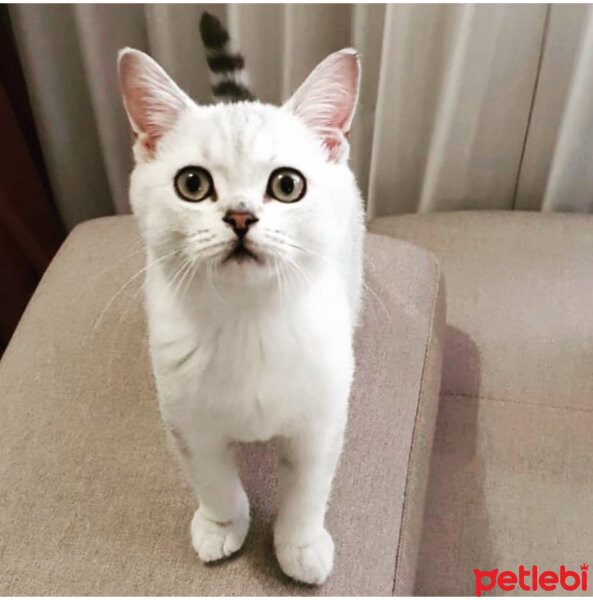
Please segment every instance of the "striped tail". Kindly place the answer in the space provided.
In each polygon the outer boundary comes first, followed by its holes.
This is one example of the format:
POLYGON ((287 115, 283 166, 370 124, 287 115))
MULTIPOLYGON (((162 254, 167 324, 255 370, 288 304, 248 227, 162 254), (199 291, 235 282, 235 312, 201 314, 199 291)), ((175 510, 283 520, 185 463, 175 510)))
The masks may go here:
POLYGON ((222 102, 229 102, 252 101, 256 99, 246 85, 245 61, 241 54, 232 51, 230 43, 230 36, 218 18, 207 12, 203 12, 200 22, 200 30, 206 53, 207 61, 212 74, 212 92, 215 100, 222 102))

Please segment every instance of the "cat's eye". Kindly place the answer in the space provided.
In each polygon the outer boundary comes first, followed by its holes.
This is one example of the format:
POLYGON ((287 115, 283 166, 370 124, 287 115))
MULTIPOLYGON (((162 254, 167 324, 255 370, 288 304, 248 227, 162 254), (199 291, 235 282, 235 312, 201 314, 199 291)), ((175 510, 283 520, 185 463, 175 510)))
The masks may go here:
POLYGON ((209 172, 201 167, 193 166, 189 166, 180 170, 175 177, 174 183, 176 192, 181 199, 191 202, 199 202, 213 195, 214 189, 212 178, 209 172))
POLYGON ((306 194, 306 181, 303 175, 295 169, 286 167, 282 167, 273 171, 269 178, 267 192, 269 196, 281 202, 290 203, 300 200, 306 194))

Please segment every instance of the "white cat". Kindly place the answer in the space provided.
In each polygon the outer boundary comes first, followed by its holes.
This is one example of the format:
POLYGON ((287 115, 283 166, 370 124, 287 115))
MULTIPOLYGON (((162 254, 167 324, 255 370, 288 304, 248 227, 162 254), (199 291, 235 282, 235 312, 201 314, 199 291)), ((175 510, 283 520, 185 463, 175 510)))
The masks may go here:
POLYGON ((243 544, 250 522, 249 505, 234 463, 233 442, 275 439, 279 454, 280 507, 274 530, 275 551, 282 570, 294 579, 311 584, 323 583, 332 569, 334 545, 323 524, 332 480, 342 446, 349 393, 354 370, 353 339, 362 287, 363 203, 348 164, 349 145, 347 139, 356 103, 359 81, 359 61, 353 49, 333 53, 320 64, 285 105, 277 107, 253 101, 202 106, 195 104, 147 54, 126 48, 119 54, 119 76, 124 103, 136 138, 133 147, 136 164, 131 176, 130 199, 147 251, 146 294, 151 354, 162 417, 200 503, 191 523, 192 544, 202 561, 214 561, 235 553, 243 544))

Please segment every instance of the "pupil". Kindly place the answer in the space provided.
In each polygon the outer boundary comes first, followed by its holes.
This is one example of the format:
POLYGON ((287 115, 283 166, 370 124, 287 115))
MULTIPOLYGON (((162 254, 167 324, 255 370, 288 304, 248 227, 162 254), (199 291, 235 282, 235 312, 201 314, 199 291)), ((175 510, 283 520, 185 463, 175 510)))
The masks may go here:
POLYGON ((201 185, 200 176, 195 173, 189 173, 186 178, 186 187, 189 192, 193 194, 197 193, 200 189, 201 185))
POLYGON ((289 195, 294 191, 295 185, 293 178, 287 175, 285 175, 280 178, 280 188, 284 194, 289 195))

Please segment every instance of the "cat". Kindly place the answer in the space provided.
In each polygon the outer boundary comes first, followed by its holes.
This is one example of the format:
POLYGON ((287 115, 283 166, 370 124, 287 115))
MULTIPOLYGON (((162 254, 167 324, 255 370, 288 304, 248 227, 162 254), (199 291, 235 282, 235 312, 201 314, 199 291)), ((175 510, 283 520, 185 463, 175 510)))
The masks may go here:
POLYGON ((130 200, 146 249, 145 297, 151 357, 161 413, 167 433, 199 500, 190 528, 193 547, 203 562, 217 561, 240 550, 250 525, 249 503, 234 461, 234 442, 274 440, 279 456, 280 503, 274 530, 274 549, 282 571, 299 582, 322 584, 333 567, 334 543, 324 524, 332 481, 343 443, 354 364, 353 340, 362 294, 363 201, 348 163, 348 137, 358 97, 360 70, 357 52, 349 48, 335 52, 319 63, 288 101, 279 107, 257 101, 245 83, 243 57, 231 51, 228 35, 217 18, 205 14, 200 25, 209 63, 216 79, 213 90, 218 103, 201 106, 192 101, 151 57, 135 49, 122 49, 117 60, 120 89, 133 134, 135 166, 130 178, 130 200))

